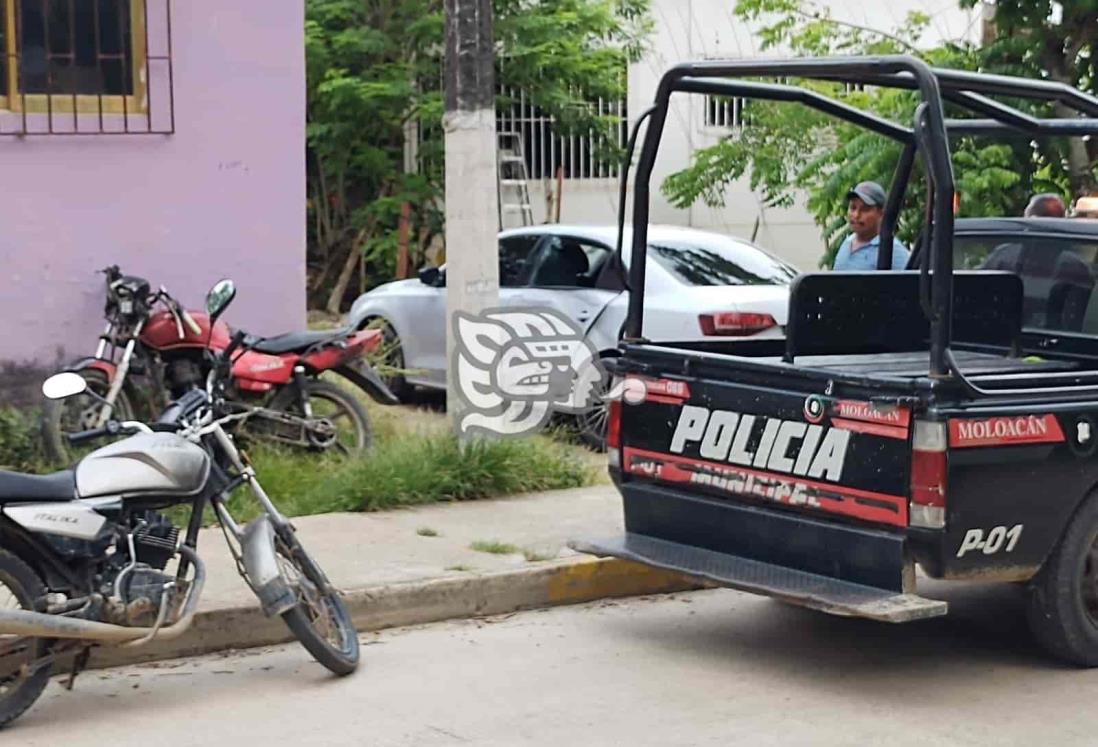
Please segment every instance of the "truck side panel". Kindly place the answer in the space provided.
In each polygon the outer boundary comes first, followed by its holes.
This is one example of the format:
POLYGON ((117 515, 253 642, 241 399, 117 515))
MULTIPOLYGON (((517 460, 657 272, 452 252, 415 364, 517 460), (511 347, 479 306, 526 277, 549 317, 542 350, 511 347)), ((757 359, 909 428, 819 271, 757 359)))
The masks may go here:
POLYGON ((915 546, 920 561, 933 575, 954 578, 1027 579, 1035 573, 1058 541, 1074 512, 1098 483, 1098 410, 1091 404, 1037 411, 1002 408, 959 409, 945 413, 949 423, 949 468, 947 490, 948 519, 945 536, 937 538, 934 550, 928 553, 929 546, 915 546))

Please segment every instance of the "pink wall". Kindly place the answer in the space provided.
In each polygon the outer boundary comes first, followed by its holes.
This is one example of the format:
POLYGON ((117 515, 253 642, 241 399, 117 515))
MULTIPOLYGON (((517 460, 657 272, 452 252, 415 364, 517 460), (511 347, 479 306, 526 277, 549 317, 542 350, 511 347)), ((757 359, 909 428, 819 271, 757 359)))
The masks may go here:
MULTIPOLYGON (((102 322, 103 280, 95 271, 111 263, 165 286, 187 306, 200 307, 207 288, 222 275, 235 279, 239 295, 225 317, 229 323, 265 335, 305 326, 305 213, 303 0, 175 0, 172 4, 175 135, 32 136, 0 138, 0 261, 5 272, 0 284, 0 360, 52 363, 60 350, 65 358, 93 353, 102 322)), ((154 97, 164 71, 152 70, 154 97)), ((163 97, 152 106, 157 117, 163 116, 163 97)), ((157 0, 149 0, 150 24, 155 17, 157 0)), ((150 29, 151 53, 160 43, 150 29)))

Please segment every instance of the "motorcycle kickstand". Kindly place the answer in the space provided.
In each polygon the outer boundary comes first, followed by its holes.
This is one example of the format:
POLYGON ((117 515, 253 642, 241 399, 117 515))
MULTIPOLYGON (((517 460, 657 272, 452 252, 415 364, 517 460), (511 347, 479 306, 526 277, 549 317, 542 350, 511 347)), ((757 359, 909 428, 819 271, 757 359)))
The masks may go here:
POLYGON ((86 669, 88 661, 90 657, 91 647, 86 645, 76 655, 73 660, 72 668, 66 678, 61 684, 67 691, 72 691, 77 675, 86 669))

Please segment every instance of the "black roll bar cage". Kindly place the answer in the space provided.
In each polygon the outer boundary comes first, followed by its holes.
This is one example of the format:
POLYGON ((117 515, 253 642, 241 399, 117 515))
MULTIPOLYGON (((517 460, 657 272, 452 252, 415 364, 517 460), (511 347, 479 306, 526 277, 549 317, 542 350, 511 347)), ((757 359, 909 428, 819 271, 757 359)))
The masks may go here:
POLYGON ((887 137, 903 146, 892 180, 883 216, 878 269, 891 268, 896 223, 917 155, 922 154, 930 186, 928 245, 920 265, 920 302, 930 323, 930 376, 938 380, 954 375, 970 390, 979 391, 961 372, 950 349, 953 284, 954 181, 948 136, 987 135, 1005 137, 1098 135, 1098 102, 1097 98, 1062 83, 935 68, 910 55, 883 56, 812 58, 776 60, 712 60, 680 64, 670 69, 661 79, 653 105, 634 125, 623 164, 619 214, 619 252, 623 243, 628 172, 642 123, 649 121, 635 172, 631 258, 628 284, 630 295, 624 342, 645 342, 642 333, 651 178, 673 93, 681 92, 798 103, 887 137), (811 79, 918 91, 921 100, 910 128, 804 88, 791 85, 748 82, 737 78, 779 78, 811 79), (1059 102, 1079 114, 1080 118, 1040 119, 993 99, 990 95, 1059 102), (942 99, 982 117, 970 119, 946 119, 942 99))

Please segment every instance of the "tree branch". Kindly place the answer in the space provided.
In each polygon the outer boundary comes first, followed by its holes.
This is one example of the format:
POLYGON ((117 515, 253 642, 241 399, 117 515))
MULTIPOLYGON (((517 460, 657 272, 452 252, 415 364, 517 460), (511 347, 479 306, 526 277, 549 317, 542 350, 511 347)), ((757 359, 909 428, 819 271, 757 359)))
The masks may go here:
MULTIPOLYGON (((352 242, 342 269, 329 296, 326 306, 327 311, 333 314, 338 314, 346 291, 358 263, 364 261, 361 248, 365 240, 372 237, 376 231, 378 220, 378 213, 372 213, 367 220, 367 225, 359 231, 352 242)), ((386 183, 378 193, 377 200, 388 196, 390 188, 386 183)))
POLYGON ((819 11, 812 13, 795 8, 792 13, 805 19, 827 23, 837 27, 841 27, 873 34, 892 41, 911 53, 918 55, 919 51, 915 46, 903 39, 893 34, 866 26, 819 15, 819 11))

